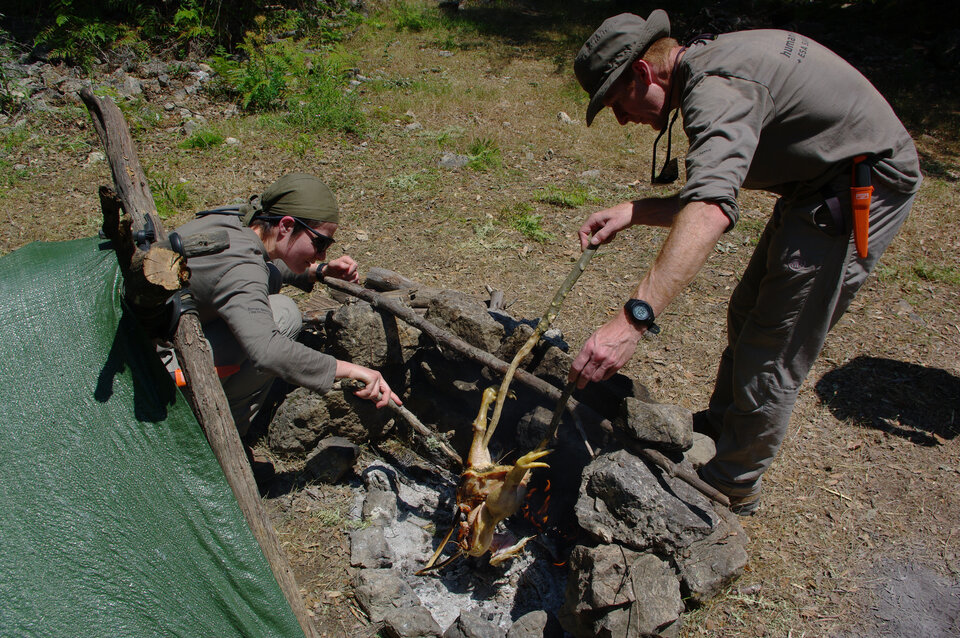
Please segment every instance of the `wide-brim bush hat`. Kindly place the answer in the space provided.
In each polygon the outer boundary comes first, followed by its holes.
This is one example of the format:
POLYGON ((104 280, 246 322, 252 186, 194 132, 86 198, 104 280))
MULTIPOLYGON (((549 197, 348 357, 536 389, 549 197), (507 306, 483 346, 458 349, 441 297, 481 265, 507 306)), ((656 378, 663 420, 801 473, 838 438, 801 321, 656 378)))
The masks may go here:
POLYGON ((635 60, 641 57, 649 46, 657 40, 670 35, 670 21, 665 11, 658 9, 652 12, 646 20, 634 14, 624 13, 606 19, 581 48, 574 61, 574 72, 581 86, 588 92, 590 99, 586 115, 586 122, 589 127, 598 112, 603 109, 605 95, 612 85, 635 60))

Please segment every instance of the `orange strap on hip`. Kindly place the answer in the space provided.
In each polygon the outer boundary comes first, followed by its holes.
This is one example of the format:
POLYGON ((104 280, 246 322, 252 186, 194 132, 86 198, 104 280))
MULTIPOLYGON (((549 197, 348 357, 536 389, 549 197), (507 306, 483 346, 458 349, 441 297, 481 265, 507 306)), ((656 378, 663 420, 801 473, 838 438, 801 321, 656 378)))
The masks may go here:
MULTIPOLYGON (((226 378, 236 373, 240 370, 241 366, 237 365, 224 365, 220 366, 216 366, 215 369, 219 378, 222 379, 226 378)), ((180 387, 185 387, 187 384, 182 369, 178 368, 172 375, 177 386, 180 387)))
POLYGON ((868 155, 859 155, 854 158, 853 163, 851 181, 851 202, 853 214, 853 229, 855 244, 860 258, 866 258, 868 254, 869 226, 869 216, 873 187, 871 183, 871 175, 872 165, 867 161, 868 155))

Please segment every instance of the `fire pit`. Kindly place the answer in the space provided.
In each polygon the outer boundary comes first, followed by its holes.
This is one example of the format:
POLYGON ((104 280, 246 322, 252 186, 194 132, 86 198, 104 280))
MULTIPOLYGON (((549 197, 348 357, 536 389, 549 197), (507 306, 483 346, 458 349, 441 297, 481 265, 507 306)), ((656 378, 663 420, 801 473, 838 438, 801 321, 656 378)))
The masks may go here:
MULTIPOLYGON (((738 575, 746 562, 746 536, 735 517, 683 481, 625 449, 618 441, 630 437, 657 446, 681 466, 691 470, 696 459, 682 453, 692 442, 690 413, 680 407, 654 404, 643 387, 620 375, 573 395, 618 425, 617 441, 594 423, 563 421, 545 467, 533 471, 524 507, 500 526, 517 538, 534 537, 516 557, 492 566, 487 557, 464 556, 440 569, 418 576, 454 524, 459 469, 436 451, 440 437, 466 457, 483 391, 501 381, 484 366, 437 346, 419 331, 360 302, 331 309, 319 319, 320 336, 337 356, 384 370, 394 387, 403 388, 405 406, 438 435, 438 440, 415 439, 410 447, 393 438, 377 447, 381 458, 357 468, 364 487, 357 490, 354 515, 365 526, 351 533, 351 563, 357 568, 356 597, 369 617, 396 636, 562 635, 557 623, 574 636, 621 636, 676 635, 684 606, 703 603, 738 575)), ((277 453, 307 453, 329 434, 376 440, 405 429, 403 421, 384 411, 372 410, 347 392, 332 392, 322 397, 297 390, 280 409, 270 428, 269 443, 277 453)), ((531 326, 460 292, 420 287, 395 294, 433 323, 501 359, 509 361, 531 333, 531 326)), ((515 382, 515 397, 506 402, 497 432, 489 444, 491 458, 508 464, 533 449, 548 431, 554 404, 540 394, 515 382)), ((562 388, 571 359, 559 334, 548 334, 532 354, 525 370, 562 388)))

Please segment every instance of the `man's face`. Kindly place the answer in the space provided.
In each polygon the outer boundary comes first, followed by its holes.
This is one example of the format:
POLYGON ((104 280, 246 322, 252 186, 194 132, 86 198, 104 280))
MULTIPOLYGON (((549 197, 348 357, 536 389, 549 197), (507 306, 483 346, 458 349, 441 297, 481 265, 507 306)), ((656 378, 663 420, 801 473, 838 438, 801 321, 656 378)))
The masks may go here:
POLYGON ((649 125, 656 130, 660 130, 664 125, 662 113, 666 95, 662 87, 656 82, 647 83, 642 72, 638 73, 637 62, 633 67, 625 71, 622 75, 607 92, 604 101, 605 106, 610 107, 621 126, 630 123, 649 125))

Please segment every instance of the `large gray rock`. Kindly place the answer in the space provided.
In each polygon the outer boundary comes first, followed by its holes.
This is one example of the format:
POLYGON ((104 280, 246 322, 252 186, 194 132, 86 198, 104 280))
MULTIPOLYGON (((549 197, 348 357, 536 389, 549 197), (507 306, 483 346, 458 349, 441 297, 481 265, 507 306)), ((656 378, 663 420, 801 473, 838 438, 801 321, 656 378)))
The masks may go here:
POLYGON ((398 511, 397 497, 390 484, 390 480, 382 470, 373 470, 365 473, 364 478, 367 490, 362 507, 362 515, 364 520, 376 525, 387 525, 396 520, 398 511))
POLYGON ((632 397, 627 397, 621 406, 620 418, 616 421, 618 428, 632 439, 642 443, 670 451, 684 451, 693 446, 692 411, 677 405, 649 403, 632 397))
POLYGON ((337 483, 345 473, 351 470, 360 452, 359 447, 344 437, 329 437, 320 441, 312 452, 308 456, 302 474, 308 480, 314 480, 325 483, 337 483))
POLYGON ((460 615, 443 634, 443 638, 504 638, 504 631, 498 626, 473 612, 467 611, 463 611, 460 615))
POLYGON ((721 518, 713 532, 707 537, 693 543, 688 547, 681 550, 674 556, 685 589, 690 599, 696 603, 703 603, 716 595, 740 575, 748 559, 746 548, 749 538, 735 516, 729 515, 721 518))
POLYGON ((491 317, 485 304, 477 299, 452 290, 431 290, 418 292, 415 301, 419 304, 426 302, 427 313, 426 318, 437 325, 450 331, 472 345, 488 352, 497 352, 504 335, 504 327, 491 317))
POLYGON ((717 525, 719 518, 709 501, 696 490, 681 480, 653 473, 645 462, 623 449, 598 457, 584 470, 579 497, 575 509, 580 526, 601 541, 607 543, 616 542, 638 550, 653 548, 664 553, 671 553, 709 535, 717 525))
POLYGON ((716 455, 716 445, 713 439, 704 434, 693 432, 693 443, 692 447, 684 452, 684 457, 685 461, 689 462, 693 469, 698 469, 710 461, 716 455))
POLYGON ((383 528, 376 524, 371 526, 349 532, 351 559, 350 557, 351 566, 367 568, 385 568, 393 566, 394 558, 385 538, 383 528))
POLYGON ((421 606, 401 608, 384 618, 385 625, 383 630, 384 634, 390 638, 441 638, 443 631, 427 609, 421 606))
POLYGON ((343 436, 356 443, 378 438, 393 414, 387 410, 377 410, 372 402, 355 397, 352 393, 336 390, 320 395, 303 388, 298 388, 289 394, 270 423, 268 434, 268 444, 273 451, 282 454, 304 453, 313 449, 321 439, 332 435, 343 436))
POLYGON ((578 546, 572 553, 570 559, 571 576, 568 580, 565 603, 560 616, 566 630, 578 637, 607 636, 619 638, 659 635, 662 628, 668 627, 677 621, 684 608, 678 579, 671 565, 653 554, 635 552, 616 545, 601 545, 597 547, 578 546))
POLYGON ((563 634, 562 628, 556 618, 541 610, 526 613, 514 622, 507 633, 506 638, 561 638, 563 634))
POLYGON ((388 314, 382 314, 373 309, 368 303, 362 302, 342 306, 330 315, 326 323, 329 351, 333 356, 360 365, 378 369, 388 365, 403 364, 416 350, 419 344, 420 331, 388 314))
POLYGON ((419 607, 420 602, 413 590, 396 572, 386 569, 365 569, 358 572, 355 582, 355 595, 358 602, 372 622, 380 622, 404 608, 419 607))

